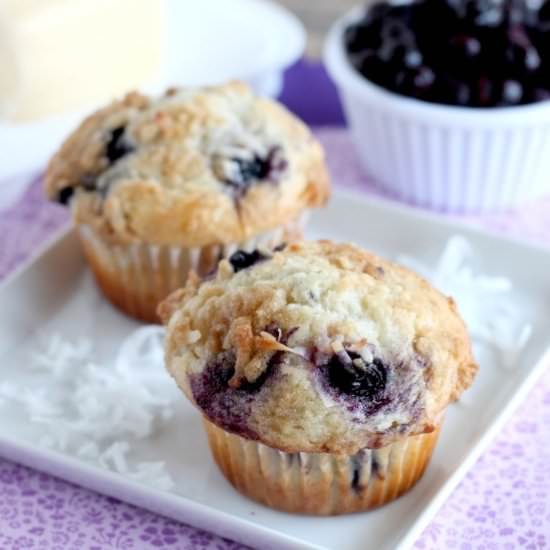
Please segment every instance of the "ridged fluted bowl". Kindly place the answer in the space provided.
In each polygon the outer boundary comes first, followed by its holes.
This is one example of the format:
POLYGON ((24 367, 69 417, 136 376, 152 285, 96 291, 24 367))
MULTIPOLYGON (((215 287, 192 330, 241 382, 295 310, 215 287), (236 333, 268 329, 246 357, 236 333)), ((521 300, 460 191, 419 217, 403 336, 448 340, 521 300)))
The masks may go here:
POLYGON ((355 70, 347 58, 343 36, 348 25, 361 17, 362 10, 354 9, 335 23, 330 30, 325 46, 325 64, 338 89, 356 148, 365 171, 381 188, 402 201, 439 211, 466 213, 508 209, 550 193, 550 101, 513 107, 481 108, 440 105, 398 95, 371 82, 355 70))

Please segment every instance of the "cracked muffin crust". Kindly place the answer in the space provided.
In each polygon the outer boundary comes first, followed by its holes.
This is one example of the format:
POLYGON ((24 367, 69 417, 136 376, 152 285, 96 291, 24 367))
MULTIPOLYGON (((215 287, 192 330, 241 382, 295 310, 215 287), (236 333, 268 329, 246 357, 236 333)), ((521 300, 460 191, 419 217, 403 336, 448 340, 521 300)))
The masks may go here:
POLYGON ((217 274, 204 282, 192 276, 186 287, 170 296, 158 309, 167 327, 166 354, 167 368, 180 387, 210 423, 224 431, 287 453, 328 453, 352 456, 363 449, 379 449, 416 435, 437 431, 446 407, 470 386, 477 371, 466 330, 452 299, 442 295, 411 271, 351 245, 321 241, 294 243, 279 251, 239 252, 219 264, 217 274))
POLYGON ((134 92, 91 115, 66 141, 49 163, 45 179, 45 190, 50 199, 70 206, 75 222, 89 226, 114 243, 144 242, 157 245, 193 247, 242 242, 257 234, 292 222, 306 209, 324 205, 329 195, 329 183, 322 149, 306 127, 277 102, 255 96, 245 84, 232 82, 224 85, 197 89, 168 90, 164 96, 154 99, 134 92))

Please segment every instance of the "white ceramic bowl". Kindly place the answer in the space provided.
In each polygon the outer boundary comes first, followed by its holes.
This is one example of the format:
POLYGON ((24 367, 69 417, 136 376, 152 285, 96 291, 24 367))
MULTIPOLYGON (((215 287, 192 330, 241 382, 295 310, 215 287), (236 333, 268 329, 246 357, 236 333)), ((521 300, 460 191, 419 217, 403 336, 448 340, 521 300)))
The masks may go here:
POLYGON ((165 68, 164 80, 190 86, 214 84, 237 78, 249 82, 258 94, 277 97, 282 89, 284 69, 299 59, 304 52, 306 37, 305 29, 297 17, 278 3, 268 0, 203 0, 198 1, 166 0, 168 12, 167 44, 169 53, 165 68))
POLYGON ((367 174, 383 189, 400 199, 416 205, 447 212, 476 212, 509 208, 550 193, 550 101, 518 107, 483 109, 433 104, 392 93, 369 81, 356 71, 347 59, 342 34, 349 24, 361 17, 363 10, 356 8, 334 24, 329 33, 325 47, 325 61, 327 68, 339 91, 355 145, 367 174))
MULTIPOLYGON (((306 38, 305 29, 297 17, 275 2, 262 0, 165 0, 167 13, 166 50, 164 64, 156 81, 144 86, 143 90, 150 93, 159 93, 169 86, 194 86, 218 83, 231 79, 241 79, 248 82, 258 94, 276 97, 282 89, 283 71, 303 55, 306 38)), ((28 173, 40 168, 59 146, 61 141, 96 105, 90 105, 80 110, 61 114, 33 122, 17 124, 0 120, 0 209, 8 207, 26 187, 28 173)))

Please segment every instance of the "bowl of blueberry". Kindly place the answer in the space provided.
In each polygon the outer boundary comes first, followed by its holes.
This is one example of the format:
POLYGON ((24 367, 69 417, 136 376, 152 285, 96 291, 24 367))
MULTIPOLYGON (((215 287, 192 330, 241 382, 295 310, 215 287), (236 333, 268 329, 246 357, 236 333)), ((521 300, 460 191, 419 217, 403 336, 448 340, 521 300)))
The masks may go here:
POLYGON ((442 211, 473 212, 510 208, 550 193, 550 0, 411 0, 369 3, 367 7, 356 8, 333 25, 326 42, 324 63, 338 88, 357 150, 368 175, 389 194, 413 204, 442 211))

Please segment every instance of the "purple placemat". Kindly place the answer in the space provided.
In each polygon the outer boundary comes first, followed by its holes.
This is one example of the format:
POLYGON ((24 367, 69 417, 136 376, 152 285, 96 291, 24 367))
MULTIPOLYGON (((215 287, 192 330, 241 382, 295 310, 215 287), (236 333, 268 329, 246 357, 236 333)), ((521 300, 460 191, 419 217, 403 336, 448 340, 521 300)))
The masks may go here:
MULTIPOLYGON (((490 448, 479 460, 452 495, 416 544, 416 548, 429 549, 456 548, 461 550, 478 549, 522 548, 531 549, 550 548, 550 373, 546 373, 490 448)), ((29 548, 46 550, 124 548, 146 549, 153 548, 221 550, 245 548, 237 544, 78 487, 55 478, 0 459, 0 550, 29 548)), ((39 185, 36 181, 15 207, 0 214, 0 278, 7 274, 68 219, 64 210, 43 201, 39 185)), ((506 214, 466 218, 468 222, 480 224, 492 230, 533 241, 550 243, 550 199, 506 214)), ((362 176, 347 134, 342 130, 323 130, 318 133, 326 148, 331 171, 337 185, 373 193, 378 192, 362 176)))

